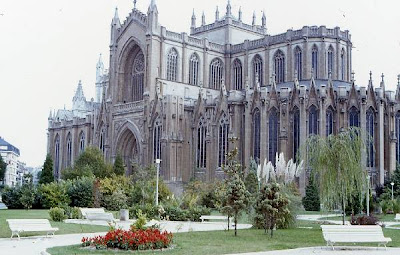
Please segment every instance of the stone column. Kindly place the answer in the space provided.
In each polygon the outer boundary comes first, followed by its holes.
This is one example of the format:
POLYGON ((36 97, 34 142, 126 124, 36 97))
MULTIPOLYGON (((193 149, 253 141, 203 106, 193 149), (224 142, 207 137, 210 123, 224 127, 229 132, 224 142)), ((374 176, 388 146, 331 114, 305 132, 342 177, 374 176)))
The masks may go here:
POLYGON ((379 118, 378 123, 379 129, 378 127, 379 133, 379 181, 382 186, 384 183, 384 173, 385 175, 384 168, 384 107, 383 102, 384 101, 380 100, 378 108, 378 112, 379 118))
MULTIPOLYGON (((359 118, 361 134, 362 141, 364 141, 365 142, 367 138, 366 135, 366 103, 364 100, 360 105, 360 120, 359 118)), ((362 151, 361 156, 361 164, 363 169, 366 169, 366 162, 367 160, 366 149, 365 147, 362 151)))
POLYGON ((268 128, 269 126, 269 112, 267 113, 268 108, 265 105, 260 107, 260 140, 261 138, 260 145, 260 162, 262 163, 267 156, 269 152, 269 142, 268 144, 269 132, 268 128))
MULTIPOLYGON (((300 148, 304 144, 307 138, 307 116, 305 103, 303 98, 300 102, 300 148)), ((305 195, 305 191, 306 183, 307 172, 306 171, 308 167, 305 161, 305 170, 301 175, 299 179, 299 188, 302 195, 305 195)))

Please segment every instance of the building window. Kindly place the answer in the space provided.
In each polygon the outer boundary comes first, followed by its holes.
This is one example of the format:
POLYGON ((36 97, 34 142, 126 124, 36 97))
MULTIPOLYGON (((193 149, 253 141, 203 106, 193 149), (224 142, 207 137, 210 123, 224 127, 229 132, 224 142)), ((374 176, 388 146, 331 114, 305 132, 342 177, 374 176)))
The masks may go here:
POLYGON ((372 108, 369 108, 366 114, 366 127, 367 139, 366 143, 367 155, 367 167, 374 167, 374 112, 372 108))
POLYGON ((326 136, 328 136, 332 134, 333 134, 333 125, 334 117, 333 110, 330 108, 328 108, 326 112, 326 136))
POLYGON ((190 58, 189 69, 189 84, 197 86, 198 85, 199 73, 199 59, 196 53, 192 54, 190 58))
POLYGON ((85 136, 84 132, 81 132, 79 140, 80 140, 79 145, 79 152, 82 153, 85 149, 85 136))
POLYGON ((349 127, 359 127, 359 115, 358 110, 357 108, 353 106, 350 110, 349 113, 349 127))
POLYGON ((298 152, 300 147, 300 112, 298 108, 296 106, 293 111, 293 160, 296 161, 298 152))
POLYGON ((223 71, 223 65, 222 61, 216 58, 216 59, 213 60, 210 65, 210 69, 209 76, 210 76, 209 81, 209 88, 214 89, 220 89, 221 83, 222 85, 223 71))
POLYGON ((344 80, 345 80, 345 71, 346 73, 345 69, 346 71, 345 64, 345 54, 344 49, 342 49, 341 54, 341 79, 344 80))
POLYGON ((105 133, 104 129, 102 129, 100 134, 99 147, 100 150, 103 154, 104 156, 105 150, 105 133))
POLYGON ((167 80, 173 81, 177 81, 177 76, 178 58, 178 54, 176 50, 177 49, 171 48, 167 56, 167 80))
POLYGON ((132 95, 133 101, 138 101, 143 100, 144 84, 144 65, 145 67, 144 60, 144 55, 140 52, 135 58, 133 65, 132 76, 132 95))
POLYGON ((309 109, 309 135, 317 135, 318 133, 318 114, 317 109, 313 104, 309 109))
POLYGON ((160 119, 161 118, 157 118, 154 123, 153 130, 153 156, 154 160, 159 159, 161 159, 161 143, 162 127, 162 123, 160 119))
POLYGON ((206 150, 207 145, 206 141, 207 127, 204 118, 201 118, 198 125, 197 132, 197 167, 200 168, 206 168, 206 154, 207 148, 206 150))
POLYGON ((280 50, 279 50, 275 53, 274 60, 274 67, 275 77, 276 83, 281 83, 285 82, 285 57, 282 51, 280 50))
POLYGON ((396 136, 397 140, 396 149, 396 160, 399 165, 400 163, 400 112, 397 112, 395 120, 396 130, 396 136))
POLYGON ((297 46, 295 49, 295 73, 297 73, 297 77, 295 77, 299 80, 302 80, 302 52, 300 48, 300 47, 297 46))
POLYGON ((242 65, 240 60, 239 59, 235 59, 233 63, 233 81, 234 89, 237 90, 242 90, 243 88, 242 67, 242 65))
POLYGON ((257 109, 256 109, 253 114, 253 140, 253 157, 259 164, 260 160, 260 144, 261 140, 260 127, 260 111, 257 109))
POLYGON ((328 49, 328 73, 332 74, 334 70, 333 71, 334 63, 334 51, 332 46, 331 45, 328 49))
POLYGON ((67 143, 67 156, 66 165, 67 167, 71 166, 72 160, 72 142, 71 133, 68 133, 67 138, 66 145, 67 143))
POLYGON ((253 62, 253 80, 254 88, 256 85, 258 81, 261 86, 263 83, 263 62, 261 57, 258 54, 254 57, 253 62))
POLYGON ((218 135, 219 154, 218 167, 222 167, 226 162, 227 153, 228 147, 228 141, 229 125, 229 121, 226 115, 224 114, 221 118, 219 125, 219 137, 218 135))
POLYGON ((279 131, 278 124, 278 115, 277 110, 274 108, 270 111, 269 118, 269 162, 270 160, 274 166, 276 162, 276 155, 278 151, 278 129, 279 131))
POLYGON ((318 49, 316 45, 314 45, 312 49, 312 64, 313 74, 316 80, 318 77, 318 49))
POLYGON ((60 177, 60 138, 58 134, 57 133, 55 140, 55 176, 58 180, 60 177))

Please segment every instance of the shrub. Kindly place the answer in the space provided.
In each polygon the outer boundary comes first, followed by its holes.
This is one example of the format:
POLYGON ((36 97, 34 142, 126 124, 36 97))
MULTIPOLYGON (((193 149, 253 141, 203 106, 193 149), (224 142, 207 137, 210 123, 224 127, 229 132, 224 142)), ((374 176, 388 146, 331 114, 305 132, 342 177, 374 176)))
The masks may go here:
POLYGON ((39 192, 41 196, 41 201, 43 208, 48 208, 57 207, 63 205, 68 205, 70 202, 70 200, 67 193, 67 185, 63 182, 58 183, 54 182, 51 183, 42 185, 41 185, 39 189, 39 192))
POLYGON ((130 208, 130 217, 133 218, 138 218, 139 216, 139 211, 140 211, 147 216, 145 217, 150 220, 159 217, 159 212, 158 207, 151 204, 147 204, 143 205, 136 205, 130 208))
POLYGON ((6 204, 9 209, 22 209, 23 207, 22 203, 20 202, 21 190, 19 187, 15 187, 11 188, 6 186, 2 192, 2 201, 6 204))
POLYGON ((351 225, 376 225, 378 223, 378 219, 374 216, 373 215, 367 216, 365 215, 363 216, 356 217, 352 216, 351 218, 351 222, 350 220, 351 225))
POLYGON ((188 210, 186 214, 187 220, 196 221, 201 221, 200 219, 201 215, 208 215, 211 213, 211 209, 210 209, 206 207, 200 206, 196 206, 198 207, 194 207, 188 210))
POLYGON ((25 184, 21 187, 20 191, 20 195, 19 199, 21 204, 22 204, 25 209, 31 209, 35 201, 35 197, 36 193, 33 184, 29 183, 30 184, 25 184))
POLYGON ((141 230, 145 229, 145 226, 147 222, 146 215, 142 213, 143 212, 139 209, 137 213, 137 219, 133 226, 131 227, 135 227, 130 229, 143 229, 141 230))
POLYGON ((124 208, 127 208, 127 196, 120 190, 118 190, 109 195, 104 196, 103 202, 103 206, 108 210, 115 211, 117 211, 124 208))
POLYGON ((94 179, 90 177, 82 177, 74 180, 69 183, 67 193, 71 201, 69 206, 84 207, 92 207, 93 205, 93 193, 92 195, 93 187, 93 183, 94 179))
POLYGON ((66 217, 64 209, 58 207, 54 207, 49 210, 49 214, 52 221, 61 222, 66 219, 67 219, 67 215, 66 217))
POLYGON ((306 188, 306 193, 304 198, 303 196, 302 203, 303 205, 305 210, 308 211, 320 211, 320 199, 318 189, 314 182, 313 178, 311 178, 306 188))
POLYGON ((179 207, 169 206, 165 206, 167 207, 164 207, 165 214, 165 218, 168 220, 175 221, 186 221, 187 219, 187 210, 184 210, 179 207))
POLYGON ((392 214, 399 213, 400 211, 400 204, 398 200, 397 199, 391 200, 392 199, 388 199, 386 200, 382 200, 380 203, 380 204, 382 208, 382 212, 385 214, 392 214))

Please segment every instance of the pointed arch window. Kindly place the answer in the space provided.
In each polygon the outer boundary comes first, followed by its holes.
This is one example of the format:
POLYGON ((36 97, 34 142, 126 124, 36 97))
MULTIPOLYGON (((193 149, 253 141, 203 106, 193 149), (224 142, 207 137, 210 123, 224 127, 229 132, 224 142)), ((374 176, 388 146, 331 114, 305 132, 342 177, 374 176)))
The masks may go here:
POLYGON ((104 129, 102 129, 100 134, 99 147, 100 150, 103 154, 104 156, 105 152, 105 133, 104 129))
POLYGON ((349 112, 349 127, 359 127, 359 115, 358 110, 357 108, 353 106, 353 108, 352 106, 349 112))
POLYGON ((243 84, 242 65, 240 60, 239 59, 235 59, 233 65, 233 79, 234 89, 237 90, 242 90, 243 88, 243 84))
POLYGON ((167 80, 173 81, 177 81, 178 62, 178 53, 175 48, 173 48, 168 52, 167 59, 167 80))
POLYGON ((269 155, 269 162, 270 160, 274 166, 276 162, 276 155, 278 151, 278 129, 279 131, 278 122, 278 114, 276 109, 272 108, 269 115, 269 149, 268 147, 269 155))
POLYGON ((279 50, 275 53, 274 60, 274 67, 275 77, 276 83, 281 83, 285 82, 285 57, 282 51, 280 50, 279 50))
POLYGON ((317 109, 313 104, 309 109, 309 135, 317 135, 318 133, 318 113, 317 109))
POLYGON ((210 66, 209 79, 209 88, 214 89, 220 89, 221 83, 222 85, 223 73, 223 64, 221 60, 217 58, 216 58, 211 62, 210 66))
POLYGON ((207 126, 203 117, 202 117, 199 122, 197 130, 197 167, 200 168, 206 168, 206 163, 207 159, 206 155, 207 147, 206 138, 207 130, 207 126))
POLYGON ((334 123, 334 114, 333 110, 329 107, 326 112, 326 136, 328 136, 334 133, 333 131, 334 123))
POLYGON ((153 132, 153 158, 154 160, 159 159, 161 159, 161 150, 162 152, 161 143, 162 127, 162 123, 160 118, 158 118, 154 121, 153 132))
POLYGON ((136 55, 133 65, 132 76, 132 95, 133 101, 138 101, 143 100, 144 84, 144 56, 141 52, 136 55))
POLYGON ((58 134, 57 133, 55 140, 55 174, 57 179, 61 178, 60 177, 60 138, 58 134))
POLYGON ((332 74, 334 70, 334 51, 332 46, 329 46, 328 51, 328 74, 330 73, 332 74))
POLYGON ((299 150, 300 146, 300 111, 296 106, 293 111, 293 156, 293 160, 296 161, 297 159, 297 154, 299 150))
POLYGON ((367 167, 374 167, 375 160, 374 155, 374 111, 372 107, 367 110, 366 115, 366 127, 367 139, 366 143, 367 155, 367 167))
POLYGON ((400 163, 400 112, 397 112, 395 119, 396 136, 397 140, 396 149, 396 160, 399 165, 400 163))
POLYGON ((318 49, 316 45, 314 45, 312 49, 312 65, 313 73, 316 80, 318 77, 318 49))
POLYGON ((299 46, 298 45, 295 49, 295 73, 297 73, 297 78, 298 80, 302 80, 302 52, 299 46))
POLYGON ((257 54, 253 59, 253 86, 255 87, 258 81, 261 86, 263 83, 263 62, 261 57, 257 54))
POLYGON ((222 167, 226 163, 226 159, 228 151, 228 135, 230 126, 229 125, 229 121, 226 115, 224 113, 220 120, 219 125, 218 145, 219 149, 218 162, 218 167, 222 167))
POLYGON ((197 54, 193 53, 190 58, 189 69, 189 84, 197 86, 198 85, 199 73, 199 56, 198 58, 197 54))
POLYGON ((253 140, 253 157, 259 164, 260 160, 260 151, 261 135, 260 130, 261 132, 260 123, 261 125, 260 121, 261 119, 260 117, 260 113, 259 109, 256 109, 253 114, 253 140))
POLYGON ((345 80, 346 67, 345 64, 345 52, 343 48, 341 51, 340 62, 341 60, 341 80, 345 80))
POLYGON ((79 153, 80 153, 84 152, 85 148, 85 133, 83 131, 80 133, 79 144, 79 153))
POLYGON ((72 142, 71 133, 68 133, 67 138, 66 145, 67 143, 67 156, 66 165, 67 167, 71 166, 72 160, 72 142))

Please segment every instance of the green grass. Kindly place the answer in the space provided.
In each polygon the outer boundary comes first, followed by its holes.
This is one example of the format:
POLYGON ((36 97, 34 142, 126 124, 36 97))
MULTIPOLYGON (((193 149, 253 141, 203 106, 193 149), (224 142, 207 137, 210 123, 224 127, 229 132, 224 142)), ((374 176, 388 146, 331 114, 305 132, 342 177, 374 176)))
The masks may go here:
MULTIPOLYGON (((5 219, 50 219, 48 212, 48 210, 0 210, 0 238, 8 238, 11 236, 11 232, 5 219)), ((83 233, 104 232, 108 231, 108 227, 102 226, 89 225, 77 224, 69 224, 62 222, 56 222, 50 221, 50 224, 54 227, 58 227, 60 231, 56 231, 56 235, 78 233, 83 233)), ((42 235, 46 232, 29 232, 27 233, 22 233, 21 236, 27 236, 42 235)))

